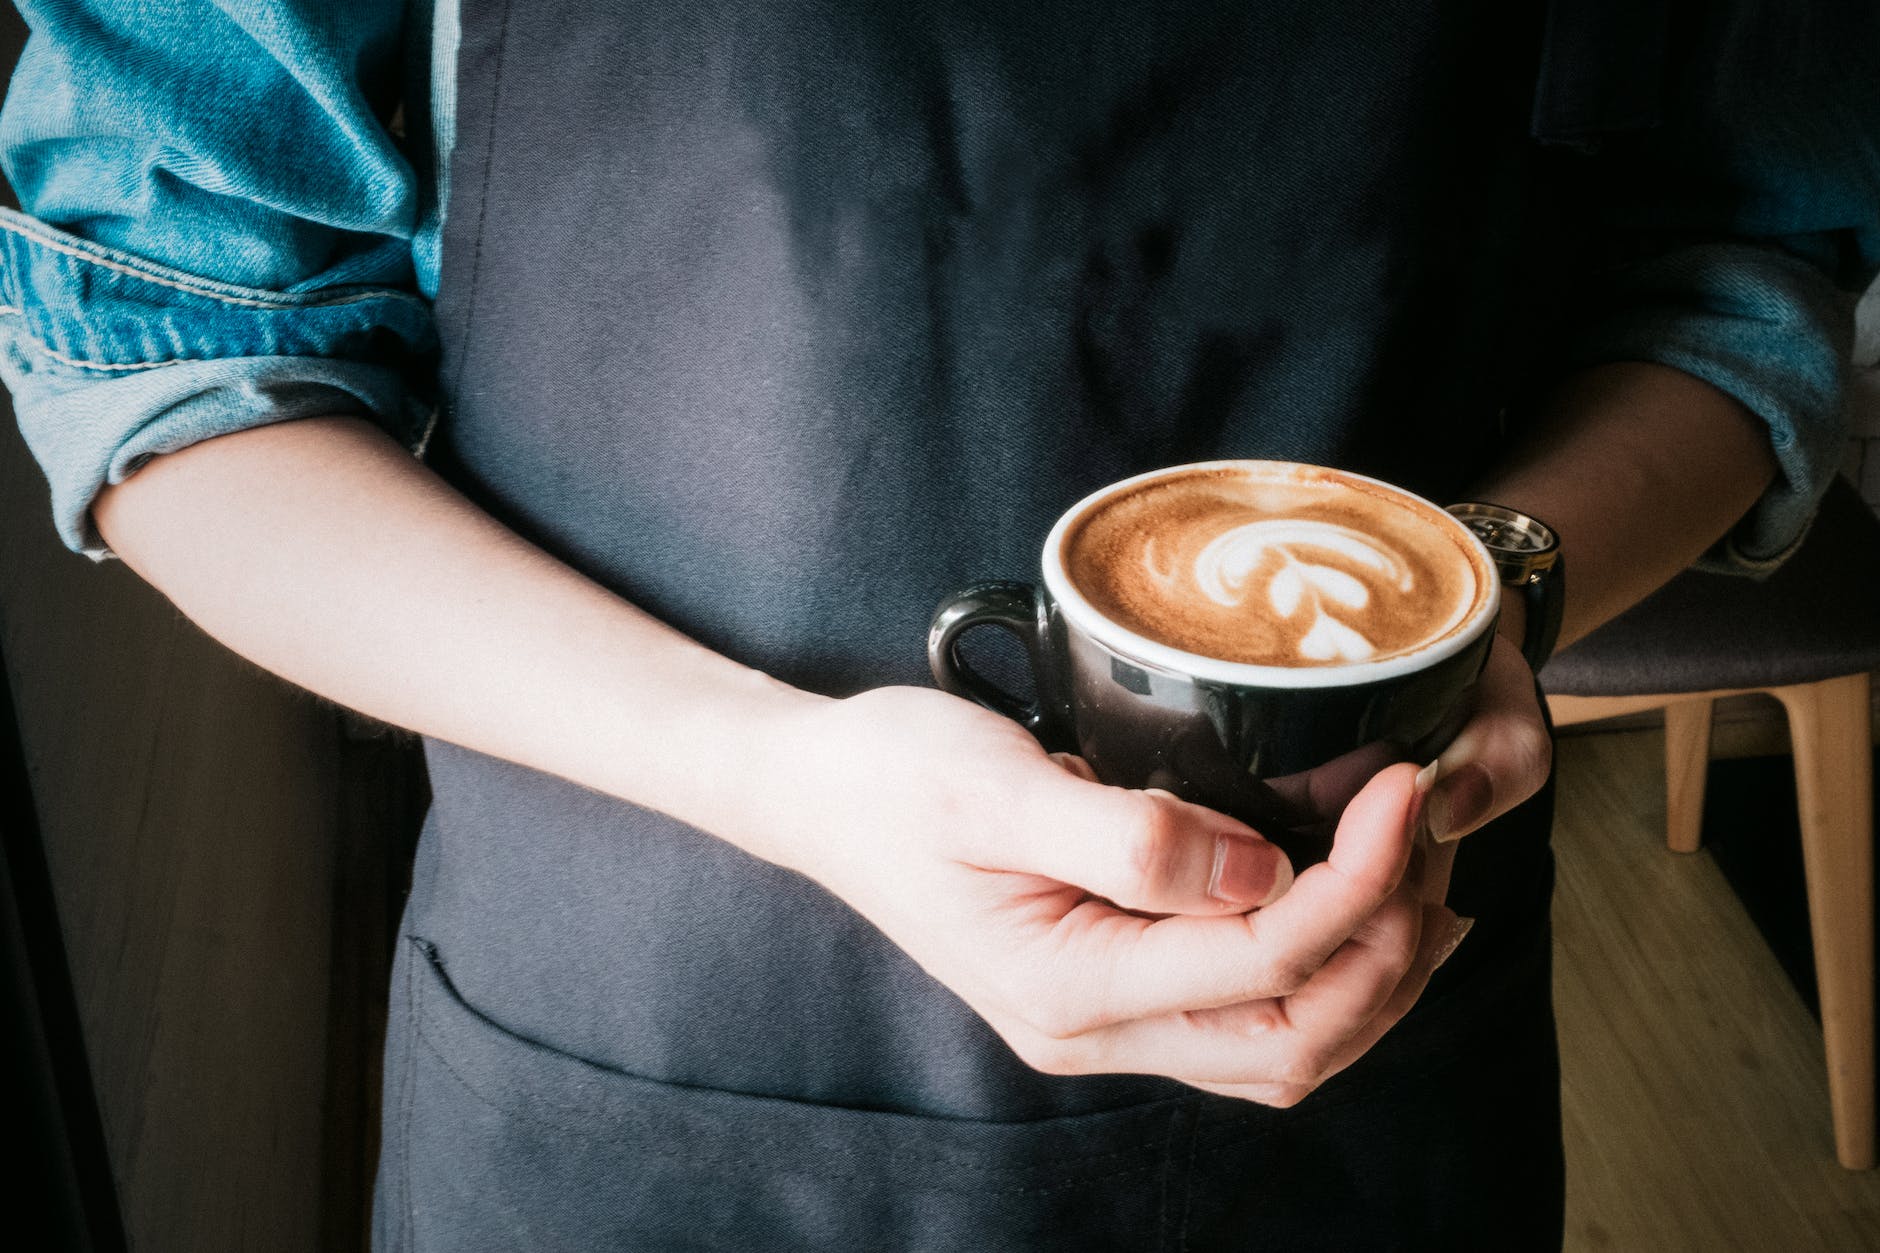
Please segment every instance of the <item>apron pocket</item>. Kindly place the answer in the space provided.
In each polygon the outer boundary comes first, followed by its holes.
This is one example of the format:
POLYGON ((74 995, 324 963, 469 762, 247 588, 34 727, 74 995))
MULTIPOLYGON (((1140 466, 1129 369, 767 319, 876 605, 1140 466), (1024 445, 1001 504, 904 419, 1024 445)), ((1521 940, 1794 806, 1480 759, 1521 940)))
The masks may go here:
POLYGON ((402 1060, 387 1081, 387 1158, 379 1195, 380 1244, 408 1249, 974 1250, 1163 1249, 1183 1199, 1169 1165, 1187 1151, 1196 1101, 1175 1099, 1080 1116, 1008 1123, 933 1118, 851 1109, 658 1082, 594 1064, 510 1032, 461 1000, 433 945, 417 939, 403 956, 406 1021, 393 1026, 402 1060))

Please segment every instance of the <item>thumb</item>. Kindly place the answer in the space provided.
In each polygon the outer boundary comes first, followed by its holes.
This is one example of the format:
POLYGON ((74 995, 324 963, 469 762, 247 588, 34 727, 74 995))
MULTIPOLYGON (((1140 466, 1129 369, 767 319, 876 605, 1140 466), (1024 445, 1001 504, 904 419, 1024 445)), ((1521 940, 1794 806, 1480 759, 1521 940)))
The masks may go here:
POLYGON ((1157 914, 1223 914, 1248 911, 1278 899, 1293 883, 1293 869, 1285 853, 1243 823, 1159 789, 1140 791, 1103 786, 1056 768, 1035 795, 1023 849, 1011 849, 1008 868, 1049 877, 1106 898, 1124 909, 1157 914))
POLYGON ((1476 708, 1458 736, 1418 778, 1418 791, 1427 791, 1423 804, 1423 823, 1431 838, 1439 844, 1457 839, 1532 796, 1545 784, 1552 765, 1552 745, 1543 720, 1530 669, 1509 641, 1498 638, 1477 690, 1476 708))

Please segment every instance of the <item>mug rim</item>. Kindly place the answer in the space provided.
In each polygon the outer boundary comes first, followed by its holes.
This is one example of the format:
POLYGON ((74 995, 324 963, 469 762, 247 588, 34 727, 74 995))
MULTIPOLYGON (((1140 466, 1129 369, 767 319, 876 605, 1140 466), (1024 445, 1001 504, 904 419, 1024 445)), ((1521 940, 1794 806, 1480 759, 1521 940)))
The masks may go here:
POLYGON ((1347 470, 1304 462, 1255 459, 1221 459, 1159 468, 1105 485, 1081 499, 1059 517, 1044 542, 1042 561, 1045 588, 1067 618, 1083 632, 1126 659, 1157 669, 1225 685, 1277 689, 1332 688, 1358 686, 1420 673, 1469 648, 1499 617, 1501 586, 1494 562, 1478 536, 1441 506, 1396 484, 1347 470), (1462 539, 1474 562, 1478 585, 1488 588, 1473 610, 1444 634, 1417 649, 1376 660, 1294 667, 1228 661, 1182 650, 1134 632, 1102 614, 1070 582, 1061 553, 1070 528, 1088 512, 1112 496, 1158 479, 1221 469, 1296 478, 1299 471, 1313 471, 1375 487, 1425 507, 1462 539))

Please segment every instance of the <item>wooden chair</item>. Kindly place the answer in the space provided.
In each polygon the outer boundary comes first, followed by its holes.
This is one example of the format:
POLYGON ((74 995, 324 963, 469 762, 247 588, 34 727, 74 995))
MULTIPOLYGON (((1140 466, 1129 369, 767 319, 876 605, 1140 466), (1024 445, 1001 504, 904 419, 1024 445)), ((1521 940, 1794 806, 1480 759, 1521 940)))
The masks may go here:
POLYGON ((1668 847, 1693 853, 1699 846, 1714 700, 1753 691, 1774 696, 1786 710, 1794 751, 1803 854, 1837 1155, 1843 1167, 1866 1170, 1876 1164, 1875 1091, 1873 807, 1870 672, 1880 668, 1880 521, 1851 488, 1837 480, 1801 550, 1764 582, 1692 571, 1553 659, 1540 676, 1556 726, 1663 708, 1666 728, 1668 847))

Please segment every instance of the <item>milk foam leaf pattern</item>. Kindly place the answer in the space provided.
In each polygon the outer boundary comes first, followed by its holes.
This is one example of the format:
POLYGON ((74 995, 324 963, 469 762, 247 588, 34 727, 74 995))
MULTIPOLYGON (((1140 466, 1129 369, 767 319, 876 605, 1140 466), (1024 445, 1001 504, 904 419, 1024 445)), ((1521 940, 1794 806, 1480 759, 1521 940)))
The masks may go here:
POLYGON ((1312 626, 1300 642, 1299 649, 1300 655, 1311 660, 1335 660, 1355 661, 1364 660, 1374 655, 1377 649, 1363 635, 1328 615, 1321 608, 1312 626))
MULTIPOLYGON (((1270 581, 1268 589, 1269 602, 1278 614, 1290 618, 1296 613, 1305 590, 1304 581, 1300 576, 1297 563, 1289 561, 1270 581)), ((1235 599, 1226 603, 1238 603, 1239 597, 1235 599)))
POLYGON ((1302 566, 1300 573, 1302 578, 1313 585, 1319 592, 1345 606, 1352 608, 1362 608, 1368 604, 1369 594, 1363 583, 1354 577, 1328 566, 1302 566))
POLYGON ((1340 559, 1381 579, 1384 592, 1410 593, 1415 582, 1409 563, 1375 537, 1331 522, 1296 519, 1265 519, 1232 527, 1208 543, 1197 556, 1192 569, 1197 584, 1211 600, 1224 606, 1238 606, 1248 597, 1247 585, 1261 570, 1272 570, 1264 589, 1269 607, 1280 617, 1291 619, 1304 607, 1312 613, 1312 624, 1299 641, 1299 657, 1313 661, 1362 661, 1375 655, 1378 647, 1360 631, 1332 615, 1326 603, 1361 611, 1371 603, 1371 587, 1356 574, 1323 562, 1340 559))

